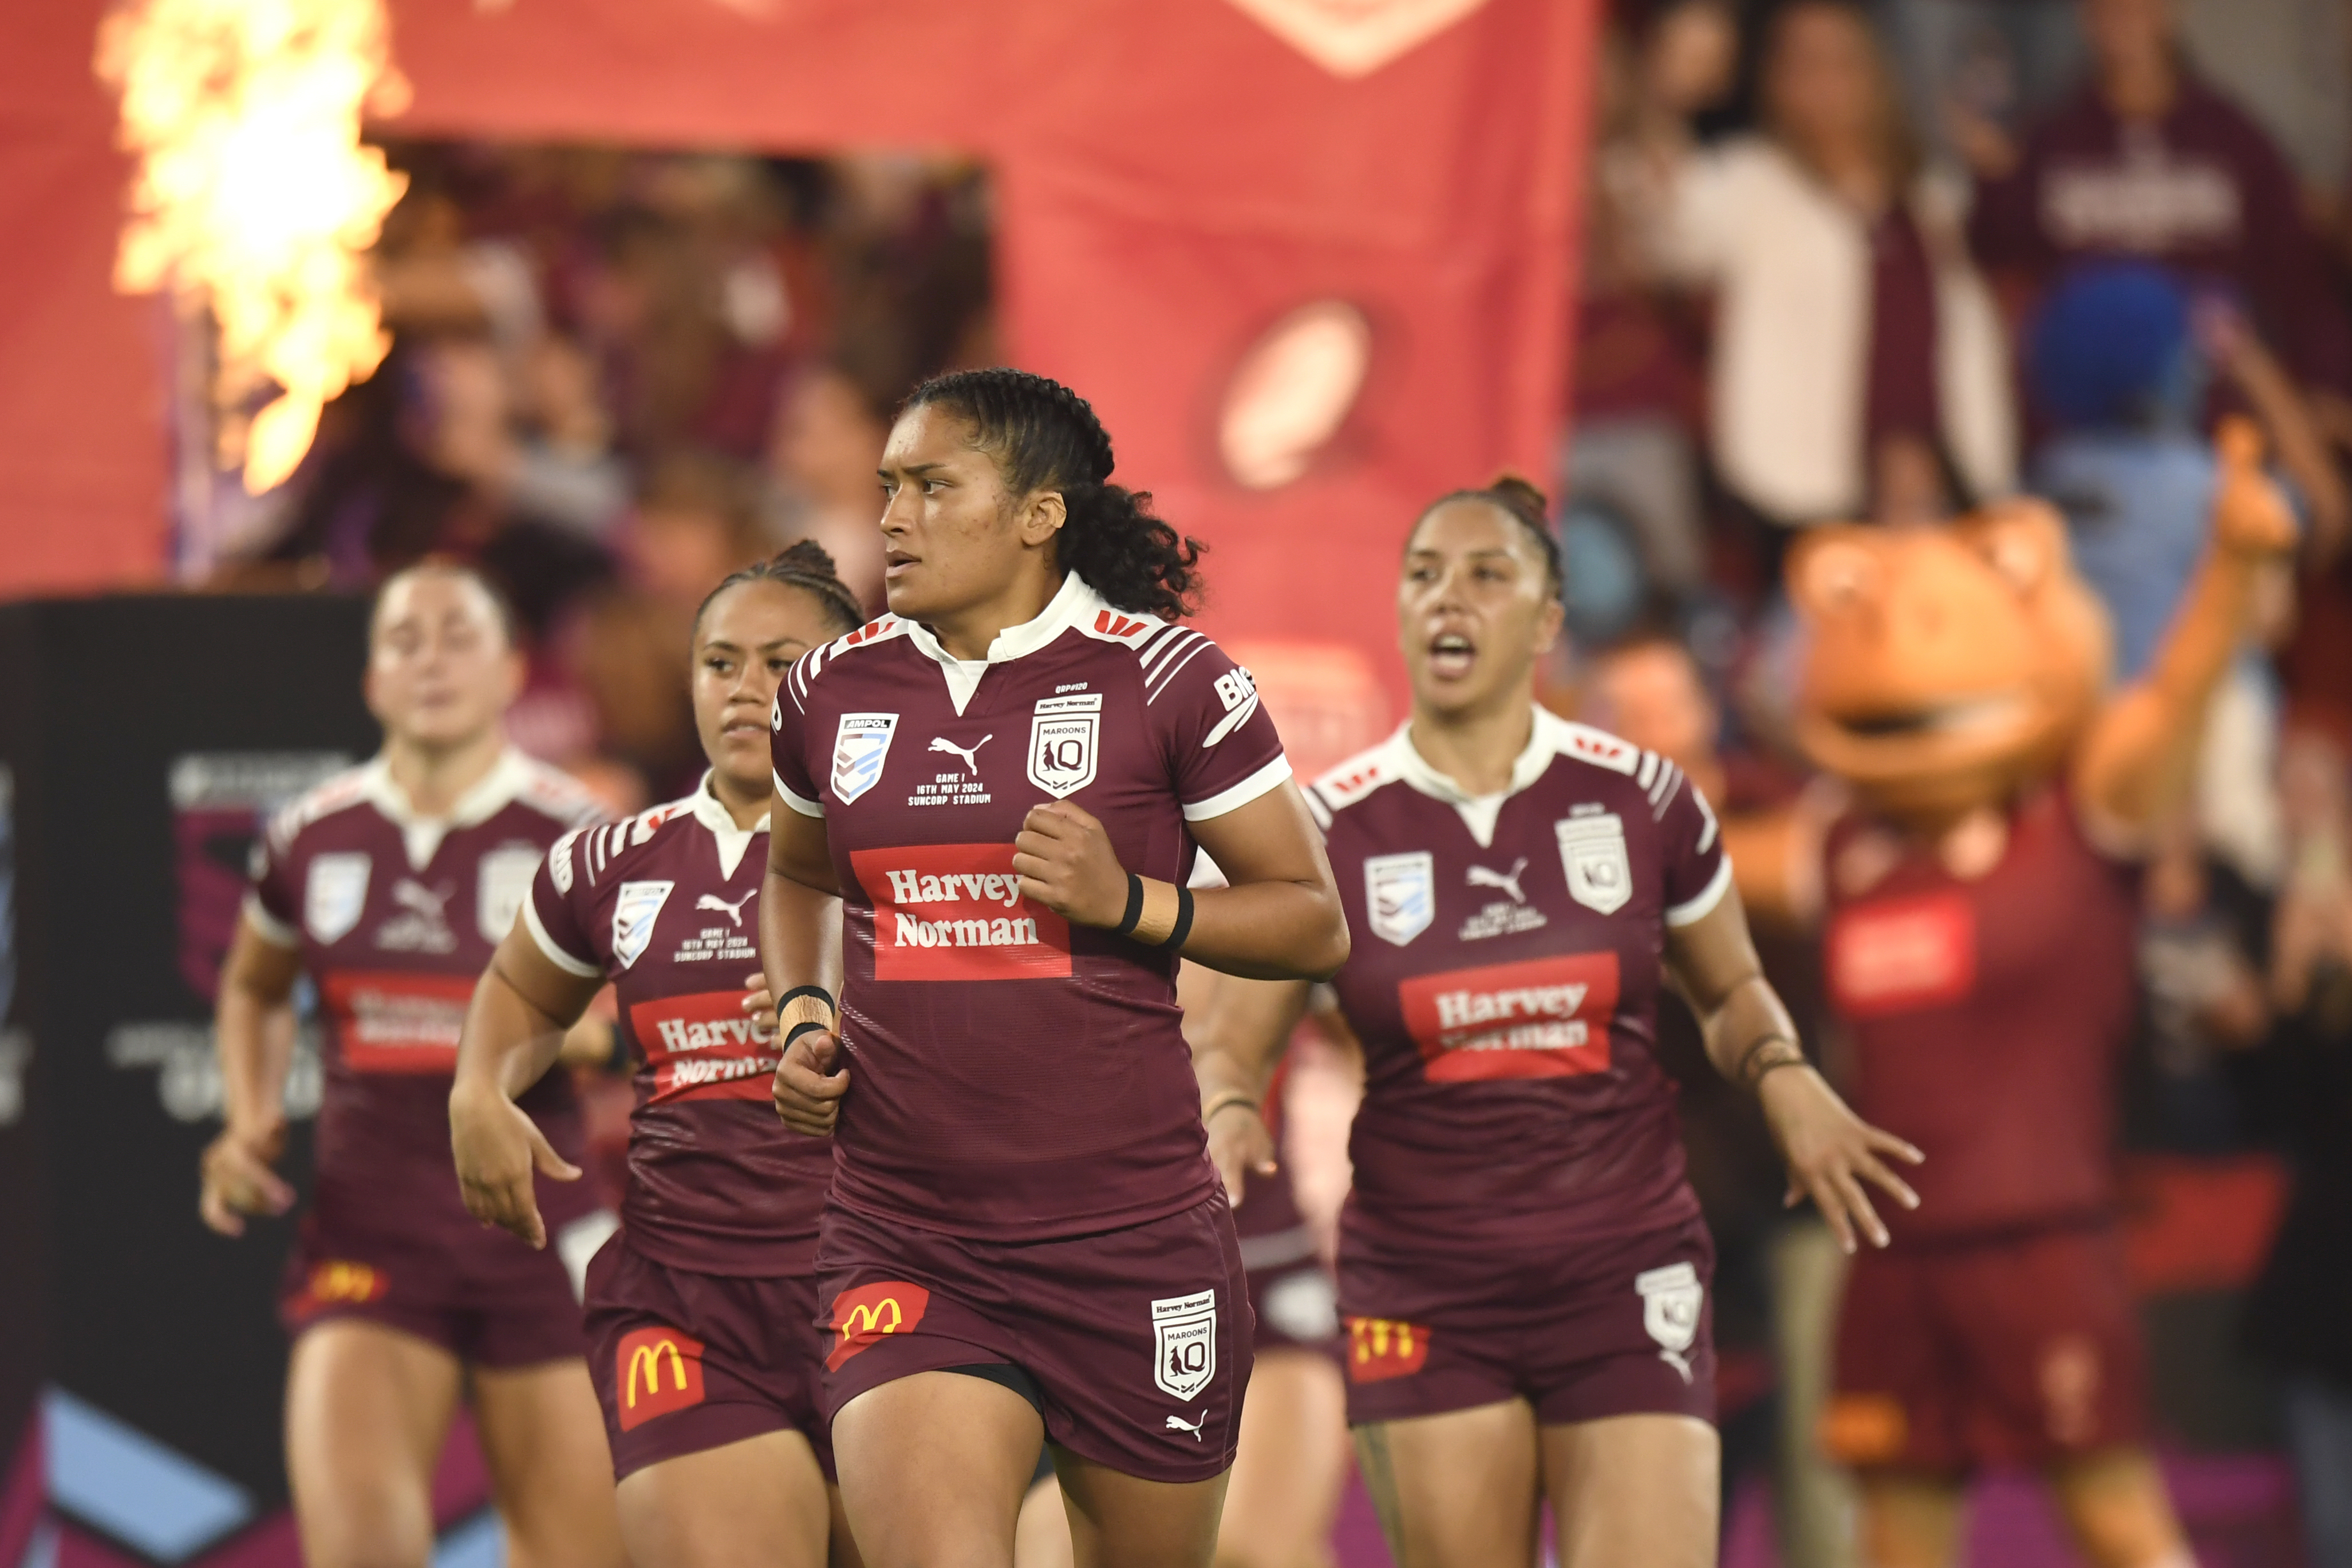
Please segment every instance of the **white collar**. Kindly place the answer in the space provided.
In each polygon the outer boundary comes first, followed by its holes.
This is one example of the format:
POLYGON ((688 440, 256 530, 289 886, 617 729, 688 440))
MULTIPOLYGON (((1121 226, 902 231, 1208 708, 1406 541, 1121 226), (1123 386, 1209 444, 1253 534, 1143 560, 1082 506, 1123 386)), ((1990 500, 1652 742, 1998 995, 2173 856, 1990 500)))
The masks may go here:
POLYGON ((404 850, 412 870, 420 872, 429 863, 448 831, 479 825, 512 802, 531 779, 534 765, 521 751, 510 745, 504 748, 489 771, 461 796, 446 818, 430 818, 418 813, 405 791, 392 776, 386 757, 380 753, 362 768, 362 793, 370 802, 402 831, 404 850))
POLYGON ((1532 786, 1547 770, 1564 747, 1566 724, 1538 704, 1534 706, 1529 740, 1513 763, 1509 782, 1502 791, 1475 797, 1427 761, 1412 743, 1409 720, 1400 725, 1383 748, 1384 758, 1398 778, 1419 792, 1454 806, 1481 849, 1490 847, 1502 805, 1511 797, 1532 786))
POLYGON ((960 716, 989 666, 1014 660, 1045 648, 1067 629, 1084 624, 1088 618, 1110 606, 1074 571, 1066 574, 1062 585, 1045 607, 1030 621, 1003 629, 993 639, 982 660, 961 660, 950 653, 929 630, 915 621, 905 620, 906 633, 915 646, 941 665, 956 711, 960 716))
POLYGON ((686 804, 691 815, 710 832, 715 841, 724 880, 731 881, 753 837, 770 831, 770 814, 764 812, 751 829, 739 827, 729 809, 714 795, 712 772, 708 769, 686 804))

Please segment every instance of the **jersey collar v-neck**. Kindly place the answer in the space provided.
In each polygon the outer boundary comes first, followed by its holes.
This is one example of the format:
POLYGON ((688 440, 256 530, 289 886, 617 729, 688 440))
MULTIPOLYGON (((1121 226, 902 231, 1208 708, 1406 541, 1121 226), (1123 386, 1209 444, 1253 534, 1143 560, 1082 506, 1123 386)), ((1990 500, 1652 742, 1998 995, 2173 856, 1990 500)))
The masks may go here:
POLYGON ((707 770, 688 802, 690 813, 713 837, 724 883, 732 881, 753 837, 770 831, 770 814, 764 811, 751 828, 738 827, 730 811, 715 795, 712 771, 707 770))
POLYGON ((1001 630, 982 660, 961 660, 950 653, 928 627, 908 619, 903 622, 907 637, 913 645, 940 665, 955 711, 961 716, 990 666, 1014 660, 1045 648, 1067 629, 1083 626, 1088 618, 1110 606, 1075 572, 1069 572, 1050 602, 1032 620, 1001 630))
POLYGON ((390 772, 388 761, 381 753, 362 768, 362 792, 371 804, 401 831, 405 854, 412 870, 420 873, 429 864, 448 831, 476 826, 496 815, 517 798, 530 779, 531 764, 522 752, 510 746, 504 749, 488 774, 464 793, 447 816, 436 818, 421 815, 390 772))
POLYGON ((1501 792, 1473 796, 1427 761, 1412 744, 1410 720, 1401 724, 1385 746, 1386 760, 1399 779, 1421 793, 1453 805, 1481 850, 1490 847, 1504 802, 1539 780, 1563 748, 1564 722, 1538 705, 1534 707, 1530 738, 1513 764, 1509 783, 1501 792))

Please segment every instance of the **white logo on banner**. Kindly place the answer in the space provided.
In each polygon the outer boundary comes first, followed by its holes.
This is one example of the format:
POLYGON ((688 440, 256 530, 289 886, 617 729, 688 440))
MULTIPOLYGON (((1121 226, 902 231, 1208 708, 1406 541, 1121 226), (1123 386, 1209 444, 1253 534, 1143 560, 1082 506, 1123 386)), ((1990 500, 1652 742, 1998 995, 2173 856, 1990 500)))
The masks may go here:
POLYGON ((1214 1291, 1211 1290, 1185 1297, 1154 1300, 1150 1305, 1155 1336, 1154 1382, 1160 1389, 1180 1399, 1191 1402, 1215 1377, 1216 1312, 1214 1291))
POLYGON ((624 882, 619 888, 614 910, 612 933, 614 956, 625 969, 632 966, 648 946, 657 915, 676 884, 670 881, 624 882))
POLYGON ((314 939, 322 945, 331 945, 352 931, 364 908, 372 868, 371 857, 363 852, 337 852, 320 854, 311 860, 307 875, 304 903, 304 925, 314 939))
POLYGON ((478 926, 484 939, 495 945, 502 940, 511 929, 537 871, 542 854, 537 848, 526 845, 503 846, 486 854, 478 865, 477 897, 478 926))
POLYGON ((1569 888, 1576 901, 1605 915, 1620 910, 1632 897, 1633 879, 1621 817, 1605 813, 1558 821, 1554 826, 1569 888))
POLYGON ((896 713, 843 713, 838 722, 831 779, 836 799, 844 804, 855 801, 873 787, 879 778, 899 718, 896 713))
POLYGON ((1029 748, 1028 779, 1040 789, 1057 799, 1065 798, 1093 782, 1097 776, 1102 694, 1079 694, 1039 699, 1035 705, 1029 748))
POLYGON ((1366 895, 1369 921, 1374 934, 1399 946, 1408 945, 1433 924, 1434 914, 1433 855, 1428 851, 1370 857, 1365 861, 1366 895))
POLYGON ((1687 1385, 1695 1377, 1686 1354, 1696 1337, 1705 1293, 1691 1262, 1683 1262, 1638 1274, 1633 1285, 1643 1300, 1644 1329, 1661 1347, 1660 1357, 1677 1370, 1687 1385))

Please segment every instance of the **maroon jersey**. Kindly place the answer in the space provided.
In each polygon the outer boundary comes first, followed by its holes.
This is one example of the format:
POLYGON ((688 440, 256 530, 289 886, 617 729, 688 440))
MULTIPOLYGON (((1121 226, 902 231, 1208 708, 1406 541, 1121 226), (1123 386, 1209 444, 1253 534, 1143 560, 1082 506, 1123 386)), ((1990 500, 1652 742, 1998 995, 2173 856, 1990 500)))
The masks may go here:
POLYGON ((1219 817, 1280 786, 1290 770, 1250 677, 1198 632, 1110 606, 1073 573, 1040 617, 1000 633, 985 660, 956 661, 921 625, 890 615, 803 657, 787 681, 773 715, 777 786, 793 810, 824 818, 845 915, 842 1029, 854 1082, 836 1126, 835 1200, 861 1213, 960 1235, 1003 1240, 1055 1239, 1148 1222, 1188 1210, 1217 1190, 1173 993, 1174 956, 1102 930, 1078 927, 1024 898, 1012 866, 1013 841, 1033 806, 1066 798, 1100 820, 1122 866, 1145 876, 1182 883, 1196 852, 1188 823, 1219 817))
POLYGON ((1415 752, 1405 729, 1319 779, 1312 792, 1355 941, 1335 987, 1366 1055, 1367 1085, 1350 1135, 1355 1183, 1342 1226, 1347 1249, 1505 1250, 1665 1228, 1693 1217, 1671 1087, 1654 1053, 1664 932, 1712 911, 1730 883, 1714 818, 1696 788, 1672 764, 1627 742, 1537 709, 1532 735, 1503 794, 1468 798, 1415 752))
POLYGON ((2114 1072, 2134 1016, 2137 903, 2132 873, 2093 852, 2063 797, 2052 790, 2014 811, 2003 859, 1981 879, 1959 881, 1912 838, 1853 817, 1833 829, 1828 847, 1830 915, 1823 957, 1831 998, 1856 1047, 1856 1109, 1866 1120, 1916 1145, 1928 1157, 1906 1176, 1921 1197, 1919 1210, 1887 1215, 1897 1235, 1958 1235, 2103 1214, 2110 1200, 2114 1072))
MULTIPOLYGON (((336 777, 287 806, 257 845, 247 916, 269 941, 298 949, 318 991, 326 1081, 315 1141, 316 1207, 334 1226, 445 1239, 451 1247, 475 1246, 484 1232, 463 1208, 451 1159, 447 1105, 460 1031, 476 983, 514 922, 549 844, 600 812, 589 796, 565 776, 510 749, 445 820, 416 815, 380 759, 336 777)), ((583 1153, 578 1112, 569 1077, 552 1072, 520 1100, 569 1160, 583 1153)), ((541 1186, 551 1229, 595 1207, 583 1182, 541 1186)))
POLYGON ((739 830, 706 781, 693 795, 618 823, 582 830, 558 841, 534 881, 523 918, 549 960, 574 975, 614 982, 621 1030, 638 1059, 622 1218, 631 1249, 658 1262, 694 1272, 738 1276, 802 1275, 812 1270, 816 1222, 833 1164, 830 1142, 793 1134, 777 1120, 770 1100, 778 1057, 772 1020, 744 1014, 745 979, 760 971, 758 896, 767 861, 767 824, 739 830))

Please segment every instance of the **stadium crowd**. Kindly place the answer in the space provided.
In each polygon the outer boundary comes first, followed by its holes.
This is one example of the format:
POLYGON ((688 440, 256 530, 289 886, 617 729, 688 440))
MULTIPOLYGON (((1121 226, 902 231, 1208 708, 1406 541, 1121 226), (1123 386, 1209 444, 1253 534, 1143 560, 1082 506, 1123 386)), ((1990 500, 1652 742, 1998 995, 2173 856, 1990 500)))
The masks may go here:
MULTIPOLYGON (((2120 1093, 2126 1147, 2205 1158, 2277 1150, 2293 1176, 2279 1241, 2247 1294, 2246 1343, 2276 1375, 2315 1564, 2352 1563, 2352 25, 2340 6, 2281 0, 1615 1, 1601 41, 1566 434, 1553 481, 1571 644, 1547 682, 1552 705, 1671 758, 1730 810, 1818 799, 1791 740, 1796 625, 1780 583, 1790 542, 1821 522, 1935 523, 2019 492, 2052 502, 2115 628, 2118 680, 2150 660, 2206 548, 2220 419, 2252 416, 2300 514, 2302 550, 2266 582, 2260 629, 2214 699, 2189 809, 2165 829, 2139 894, 2140 1023, 2120 1093)), ((828 161, 422 143, 393 149, 412 183, 379 251, 392 356, 333 407, 296 479, 255 502, 218 492, 202 574, 218 587, 362 590, 428 553, 474 559, 513 597, 531 659, 513 736, 625 811, 688 790, 703 766, 679 651, 711 582, 802 538, 822 543, 869 611, 882 601, 874 471, 898 398, 937 371, 992 363, 985 173, 970 163, 881 155, 828 161)), ((1695 1179, 1715 1235, 1727 1483, 1770 1469, 1787 1561, 1844 1562, 1834 1478, 1811 1456, 1839 1262, 1815 1221, 1780 1209, 1778 1159, 1752 1103, 1708 1071, 1695 1030, 1667 1020, 1695 1179)), ((1768 967, 1834 1082, 1841 1051, 1808 936, 1760 931, 1768 967)))

